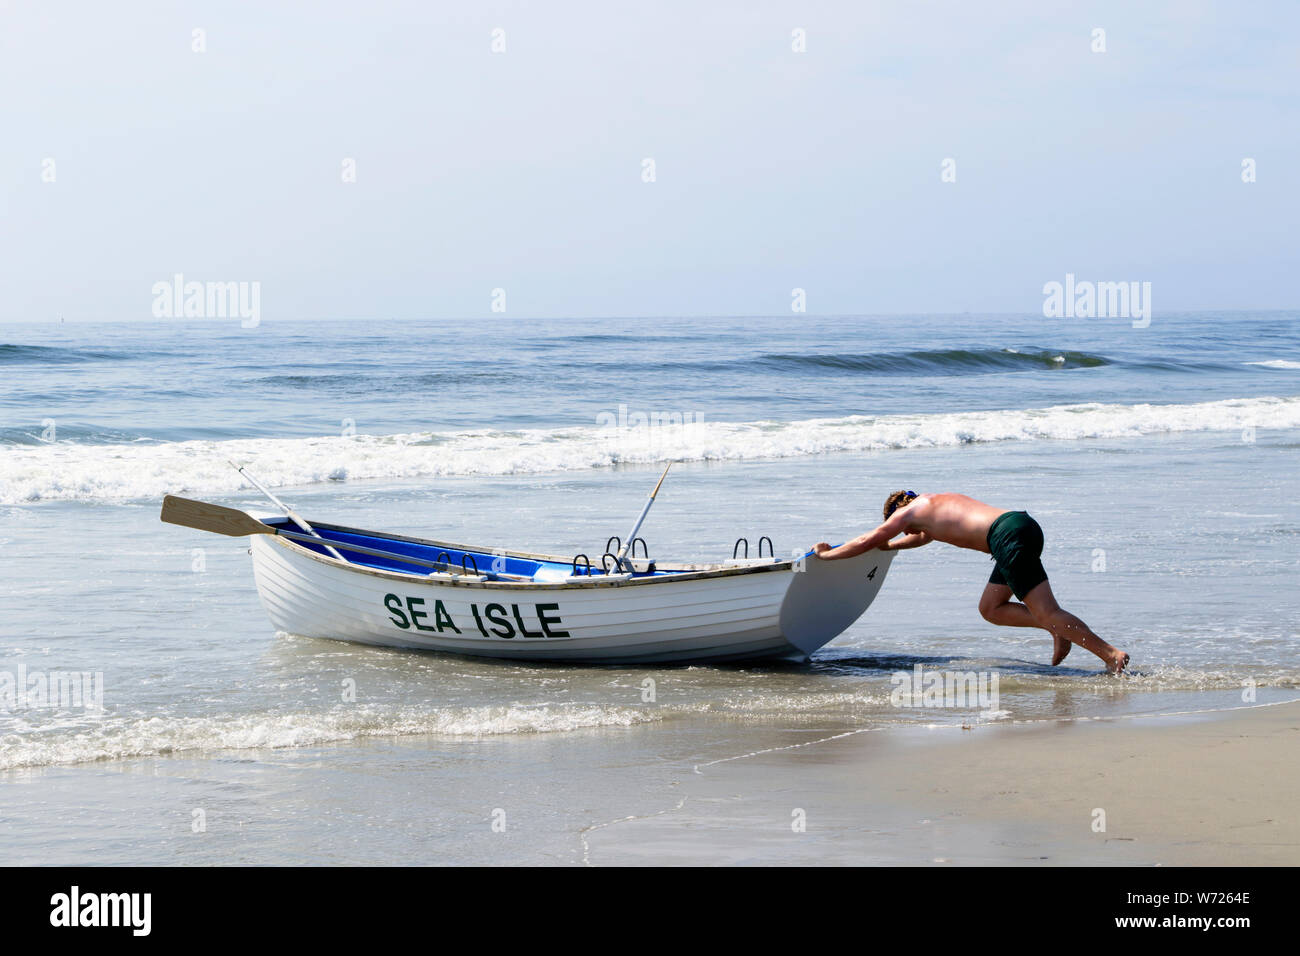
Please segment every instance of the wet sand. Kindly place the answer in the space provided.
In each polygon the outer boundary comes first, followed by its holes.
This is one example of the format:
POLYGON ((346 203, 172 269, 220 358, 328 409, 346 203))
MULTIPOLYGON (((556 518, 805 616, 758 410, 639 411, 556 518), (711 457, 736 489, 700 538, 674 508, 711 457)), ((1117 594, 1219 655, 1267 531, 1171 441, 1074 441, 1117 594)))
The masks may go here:
POLYGON ((811 738, 804 744, 702 765, 680 780, 678 802, 653 815, 614 822, 585 833, 587 862, 597 865, 637 864, 1170 865, 1295 865, 1300 863, 1300 790, 1300 703, 1140 719, 1038 721, 1001 725, 979 725, 972 729, 865 731, 811 738))

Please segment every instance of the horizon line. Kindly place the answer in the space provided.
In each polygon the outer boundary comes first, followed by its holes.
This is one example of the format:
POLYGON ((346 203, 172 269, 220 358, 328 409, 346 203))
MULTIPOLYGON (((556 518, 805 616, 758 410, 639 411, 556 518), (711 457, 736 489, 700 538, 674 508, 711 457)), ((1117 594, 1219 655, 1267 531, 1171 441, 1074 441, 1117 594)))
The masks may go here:
MULTIPOLYGON (((578 315, 558 314, 511 315, 504 313, 445 316, 320 316, 262 317, 258 324, 281 324, 305 322, 411 322, 500 320, 505 321, 677 320, 682 319, 709 320, 831 318, 871 319, 877 318, 963 316, 990 317, 1035 317, 1059 322, 1068 317, 1044 317, 1040 311, 945 311, 754 313, 611 314, 595 313, 578 315)), ((193 324, 240 323, 240 316, 214 317, 148 317, 88 318, 59 316, 52 318, 0 318, 0 325, 37 325, 122 323, 193 324)), ((1249 314, 1297 312, 1300 306, 1260 308, 1222 307, 1165 310, 1162 314, 1169 316, 1185 315, 1194 316, 1230 312, 1249 314)), ((1086 322, 1103 321, 1113 317, 1096 316, 1073 319, 1086 322)))

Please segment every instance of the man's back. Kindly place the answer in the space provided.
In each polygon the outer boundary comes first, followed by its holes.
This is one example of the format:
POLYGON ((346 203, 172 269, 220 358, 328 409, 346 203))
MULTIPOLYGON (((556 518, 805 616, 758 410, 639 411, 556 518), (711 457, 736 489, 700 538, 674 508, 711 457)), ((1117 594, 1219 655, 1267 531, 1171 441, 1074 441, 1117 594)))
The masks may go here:
POLYGON ((952 493, 923 494, 897 512, 907 520, 907 532, 923 531, 935 540, 960 547, 989 553, 988 532, 993 521, 1007 510, 992 506, 965 495, 952 493))

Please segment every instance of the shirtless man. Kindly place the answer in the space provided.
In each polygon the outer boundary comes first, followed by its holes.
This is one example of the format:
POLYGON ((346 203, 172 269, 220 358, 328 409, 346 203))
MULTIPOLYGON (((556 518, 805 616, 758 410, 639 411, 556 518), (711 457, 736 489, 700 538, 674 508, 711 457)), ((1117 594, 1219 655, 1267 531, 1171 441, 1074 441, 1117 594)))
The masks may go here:
POLYGON ((910 491, 898 491, 888 497, 884 509, 885 522, 874 530, 834 549, 824 541, 813 547, 819 559, 827 560, 849 558, 873 549, 898 551, 922 546, 934 540, 992 555, 997 564, 979 602, 980 614, 989 622, 1003 626, 1038 627, 1049 631, 1054 639, 1053 666, 1064 659, 1076 642, 1099 657, 1113 674, 1123 670, 1130 657, 1096 635, 1083 621, 1058 606, 1040 559, 1044 539, 1039 524, 1024 511, 1006 511, 961 494, 947 493, 917 495, 910 491), (1013 592, 1023 603, 1011 601, 1013 592))

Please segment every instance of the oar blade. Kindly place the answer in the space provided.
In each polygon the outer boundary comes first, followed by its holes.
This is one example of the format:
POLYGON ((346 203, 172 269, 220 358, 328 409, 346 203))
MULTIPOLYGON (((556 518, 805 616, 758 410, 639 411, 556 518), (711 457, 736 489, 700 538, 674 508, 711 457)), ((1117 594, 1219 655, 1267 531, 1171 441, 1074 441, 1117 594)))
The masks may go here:
POLYGON ((211 503, 168 495, 164 498, 160 517, 162 521, 201 530, 229 536, 244 536, 261 533, 273 534, 275 530, 242 511, 211 503))

